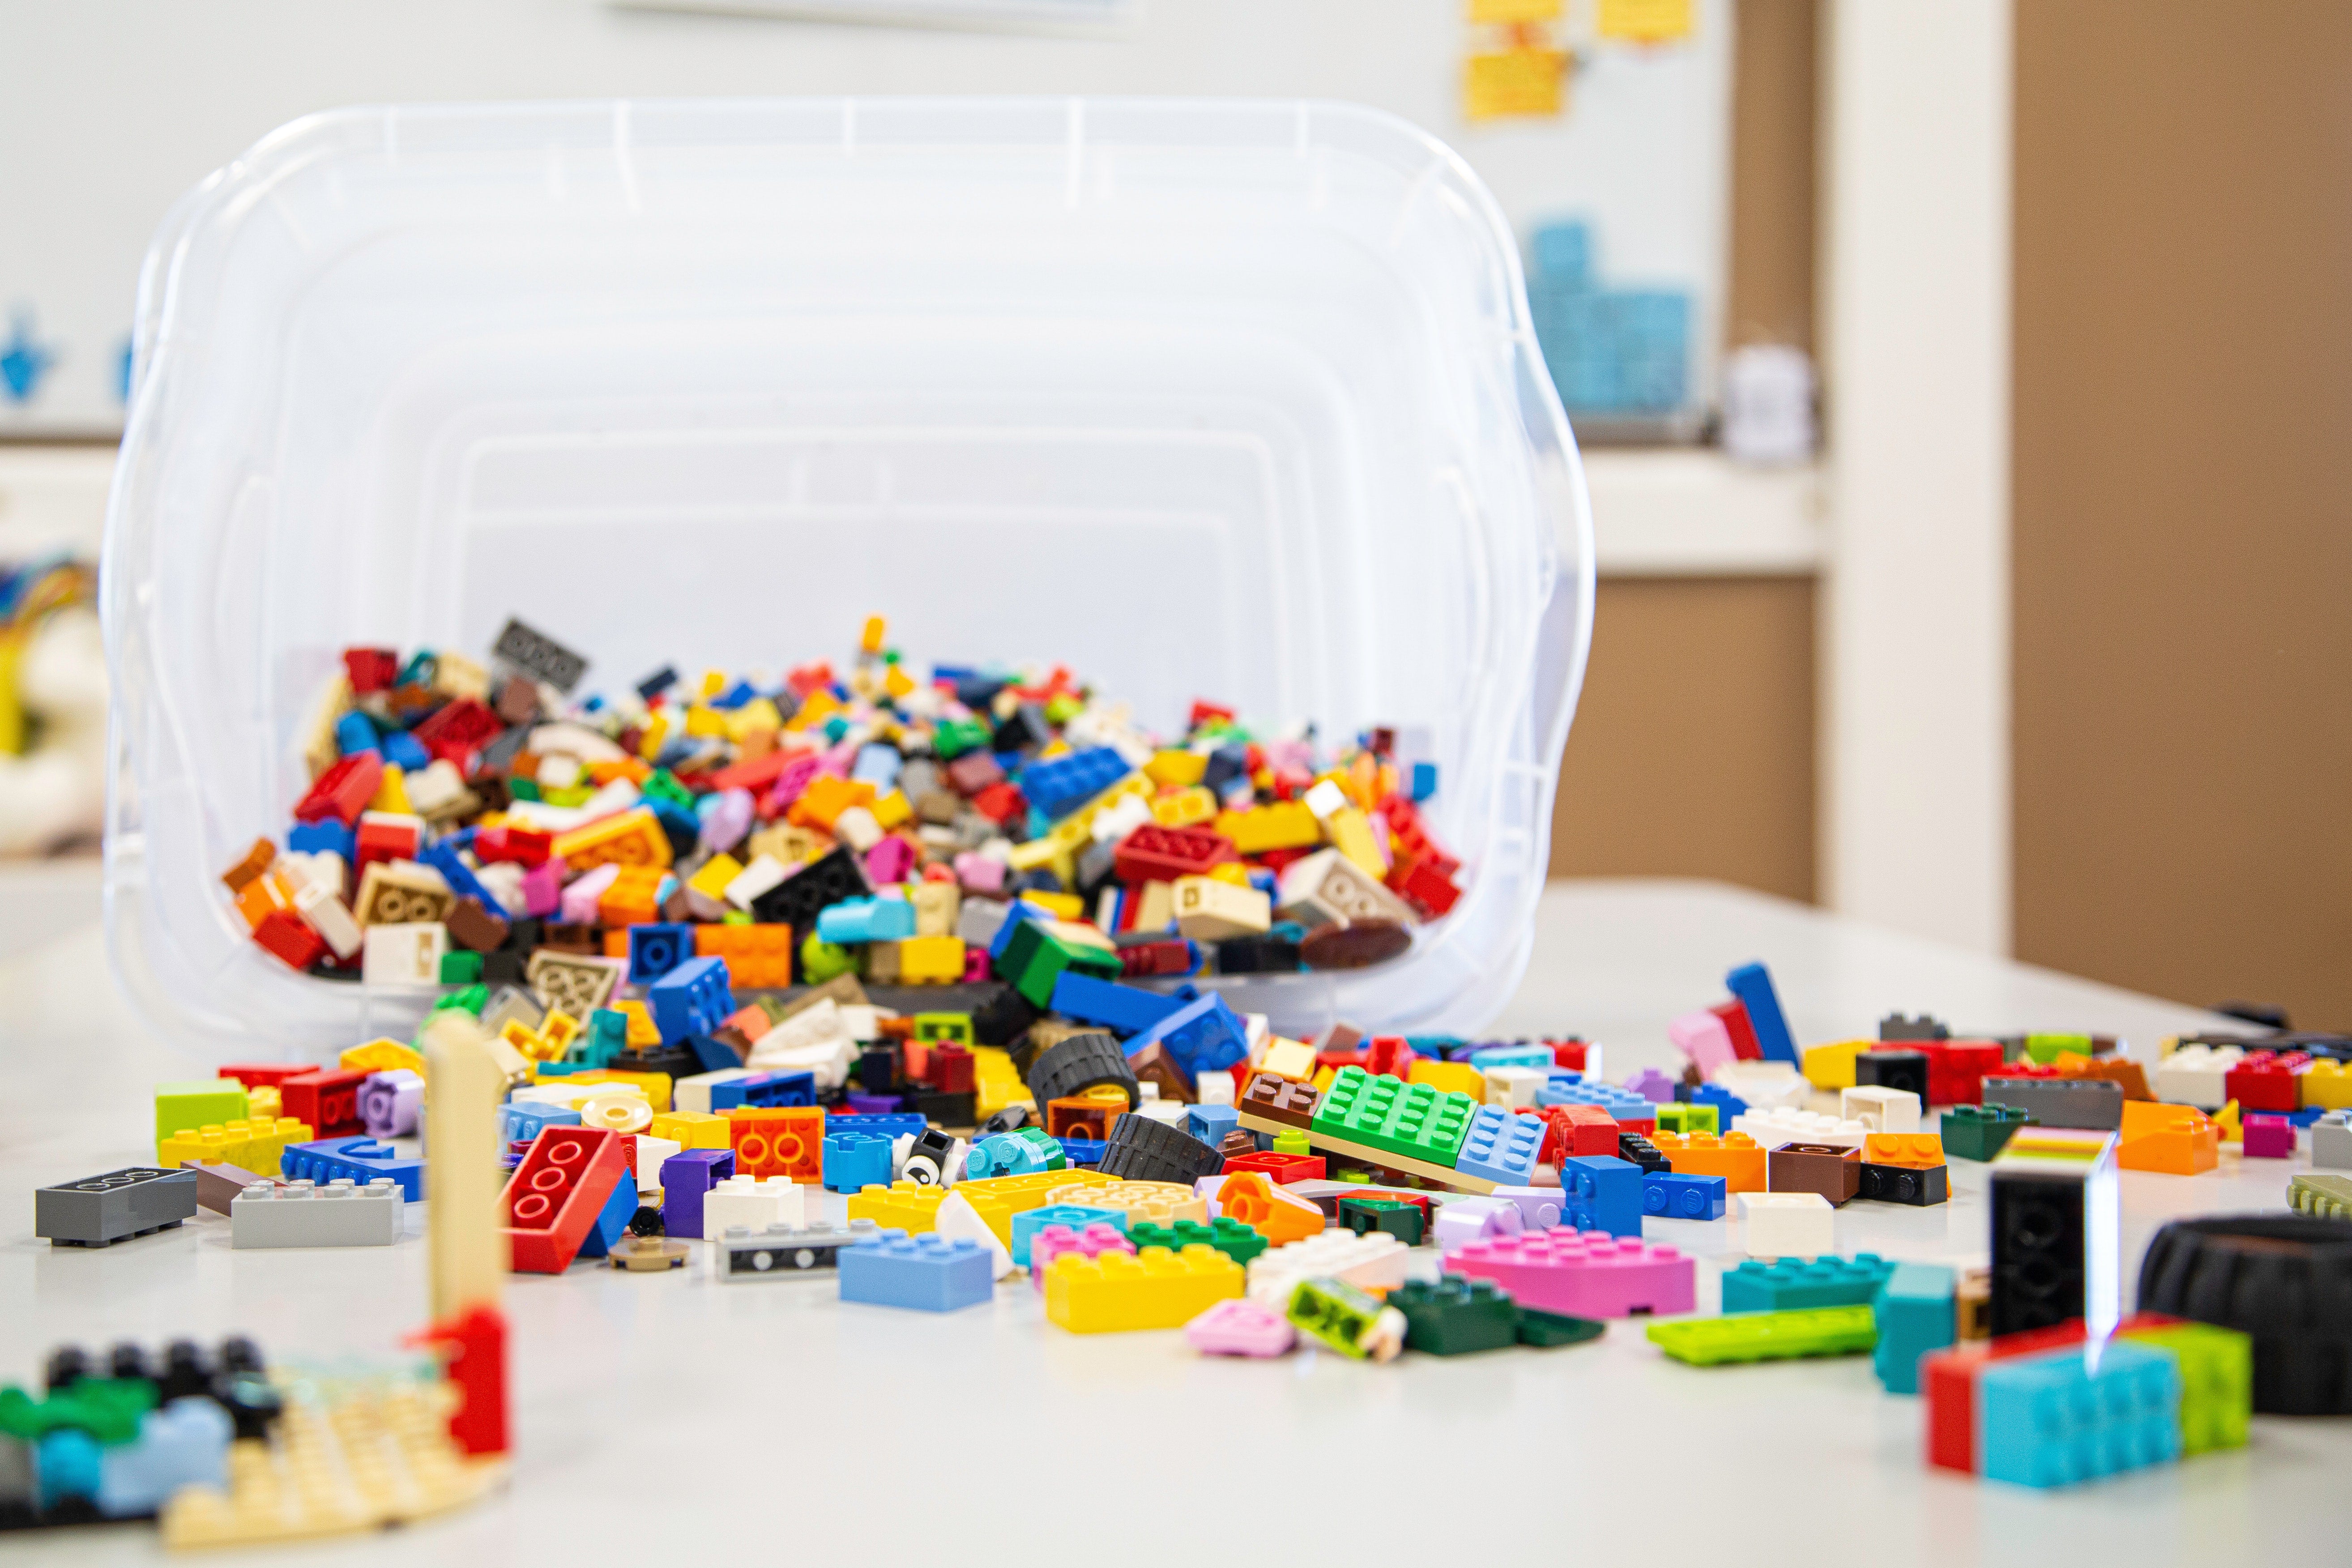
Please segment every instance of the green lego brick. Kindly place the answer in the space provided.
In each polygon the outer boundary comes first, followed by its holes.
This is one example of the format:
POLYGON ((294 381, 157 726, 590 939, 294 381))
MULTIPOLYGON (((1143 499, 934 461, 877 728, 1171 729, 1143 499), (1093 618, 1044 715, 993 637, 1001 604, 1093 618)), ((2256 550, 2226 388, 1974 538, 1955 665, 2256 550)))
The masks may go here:
POLYGON ((1339 1071, 1314 1116, 1309 1132, 1448 1168, 1454 1165, 1478 1101, 1459 1091, 1442 1091, 1428 1084, 1409 1084, 1386 1074, 1375 1077, 1352 1065, 1339 1071))
POLYGON ((2036 1034, 2026 1037, 2024 1044, 2027 1056, 2037 1064, 2047 1065, 2055 1061, 2058 1056, 2069 1052, 2087 1057, 2094 1054, 2093 1041, 2089 1036, 2064 1034, 2036 1034))
POLYGON ((84 1377, 38 1401, 16 1385, 0 1386, 0 1435, 33 1442, 51 1431, 69 1427, 85 1431, 100 1445, 112 1446, 131 1443, 139 1436, 141 1417, 157 1403, 157 1385, 147 1379, 110 1379, 84 1377))
POLYGON ((1938 1129, 1947 1157, 1989 1162, 2000 1152, 2018 1129, 2031 1123, 2032 1114, 2017 1108, 1996 1105, 1958 1105, 1943 1110, 1938 1129))
POLYGON ((1013 1136, 1031 1145, 1045 1161, 1045 1168, 1048 1170, 1062 1170, 1067 1168, 1067 1159, 1060 1141, 1051 1137, 1042 1127, 1031 1126, 1017 1130, 1013 1136))
POLYGON ((666 799, 689 811, 694 809, 696 796, 667 769, 656 769, 640 786, 640 796, 651 799, 666 799))
POLYGON ((1131 1221, 1127 1231, 1137 1250, 1157 1246, 1180 1253, 1188 1245, 1207 1245, 1244 1267, 1270 1246, 1265 1237, 1248 1225, 1226 1216, 1220 1216, 1211 1225, 1182 1218, 1166 1226, 1146 1221, 1131 1221))
POLYGON ((246 1086, 236 1080, 225 1079, 159 1084, 154 1094, 155 1138, 159 1143, 180 1131, 245 1120, 248 1113, 246 1086))
POLYGON ((961 1044, 968 1047, 975 1043, 971 1015, 968 1012, 932 1012, 915 1014, 912 1020, 915 1040, 925 1043, 942 1042, 961 1044))
POLYGON ((2182 1389, 2179 1414, 2183 1457, 2217 1449, 2241 1447, 2247 1444, 2252 1405, 2252 1339, 2244 1333, 2201 1323, 2186 1323, 2164 1328, 2126 1331, 2121 1337, 2172 1351, 2178 1359, 2182 1389))
POLYGON ((465 986, 480 981, 483 968, 483 957, 479 952, 459 950, 446 952, 441 961, 439 979, 441 984, 465 986))
POLYGON ((1301 1332, 1353 1359, 1391 1360, 1402 1348, 1405 1321, 1402 1312, 1355 1287, 1331 1278, 1301 1280, 1294 1289, 1286 1308, 1286 1319, 1301 1332))
POLYGON ((436 1012, 454 1009, 466 1011, 478 1016, 488 1001, 488 987, 478 981, 459 990, 444 994, 436 1002, 432 1010, 436 1012))
POLYGON ((991 739, 991 730, 976 720, 948 720, 936 724, 932 731, 932 749, 942 761, 950 760, 964 752, 987 744, 991 739))
POLYGON ((1655 1114, 1656 1131, 1686 1134, 1694 1131, 1718 1132, 1718 1107, 1714 1104, 1669 1102, 1657 1105, 1655 1114))
POLYGON ((1517 1343, 1519 1310, 1507 1293, 1490 1281, 1447 1274, 1435 1282, 1412 1281, 1390 1290, 1387 1302, 1402 1312, 1406 1321, 1406 1347, 1424 1353, 1453 1355, 1508 1347, 1517 1343))
POLYGON ((1521 1307, 1517 1336, 1521 1343, 1538 1348, 1552 1348, 1587 1342, 1599 1339, 1606 1332, 1606 1321, 1543 1311, 1521 1307))
POLYGON ((2287 1190, 2288 1202, 2294 1210, 2318 1217, 2352 1219, 2352 1176, 2308 1173, 2293 1176, 2287 1190))
POLYGON ((1119 957, 1101 949, 1064 940, 1037 921, 1023 921, 1009 940, 995 964, 996 976, 1011 984, 1023 996, 1041 1010, 1049 1008, 1055 980, 1066 971, 1116 980, 1124 973, 1119 957))
POLYGON ((1424 1222, 1421 1205, 1408 1202, 1372 1198, 1340 1198, 1338 1206, 1338 1222, 1359 1235, 1379 1230, 1394 1235, 1407 1247, 1419 1246, 1423 1238, 1424 1222))
POLYGON ((1725 1318, 1695 1318, 1652 1324, 1646 1336, 1671 1358, 1699 1367, 1780 1359, 1867 1353, 1875 1344, 1874 1313, 1869 1306, 1847 1306, 1779 1312, 1749 1313, 1725 1318))

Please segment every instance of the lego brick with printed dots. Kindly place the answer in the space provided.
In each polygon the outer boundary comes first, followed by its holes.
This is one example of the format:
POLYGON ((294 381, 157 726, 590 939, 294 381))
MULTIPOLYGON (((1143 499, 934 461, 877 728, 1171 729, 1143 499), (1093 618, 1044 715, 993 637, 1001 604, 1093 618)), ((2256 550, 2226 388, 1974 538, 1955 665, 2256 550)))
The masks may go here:
POLYGON ((2039 1488, 2064 1486, 2178 1459, 2183 1446, 2178 1419, 2181 1383, 2175 1356, 2168 1352, 2122 1338, 2107 1342, 2094 1373, 2081 1350, 1993 1360, 1978 1373, 1976 1436, 1979 1473, 1989 1479, 2039 1488))
POLYGON ((994 1270, 988 1251, 972 1239, 926 1234, 877 1237, 841 1250, 835 1257, 841 1300, 946 1313, 989 1301, 993 1296, 994 1270))
POLYGON ((1440 1090, 1428 1084, 1409 1084, 1389 1076, 1375 1077, 1352 1065, 1336 1074, 1312 1120, 1312 1131, 1372 1149, 1453 1167, 1478 1104, 1465 1093, 1440 1090))
POLYGON ((739 1108, 728 1114, 730 1144, 736 1156, 736 1173, 759 1178, 782 1176, 797 1184, 816 1184, 823 1177, 823 1145, 826 1124, 825 1112, 811 1106, 771 1109, 739 1108))
POLYGON ((1646 1172, 1642 1179, 1644 1214, 1664 1218, 1711 1221, 1724 1217, 1728 1199, 1726 1180, 1721 1176, 1664 1172, 1646 1172))
POLYGON ((1808 1260, 1783 1258, 1769 1263, 1750 1258, 1726 1271, 1721 1279, 1723 1313, 1731 1314, 1869 1305, 1895 1266, 1874 1254, 1864 1253, 1851 1258, 1821 1256, 1808 1260))
POLYGON ((1480 1106, 1473 1112, 1454 1167, 1465 1174, 1483 1177, 1505 1185, 1525 1185, 1531 1180, 1546 1129, 1543 1121, 1495 1106, 1480 1106))

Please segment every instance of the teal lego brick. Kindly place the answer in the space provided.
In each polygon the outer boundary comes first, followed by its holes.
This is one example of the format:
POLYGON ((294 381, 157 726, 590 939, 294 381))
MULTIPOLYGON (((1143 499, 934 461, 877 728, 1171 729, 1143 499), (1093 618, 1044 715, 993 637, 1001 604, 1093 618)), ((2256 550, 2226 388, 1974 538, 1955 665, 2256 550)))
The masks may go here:
POLYGON ((2046 1489, 2073 1485, 2116 1473, 2176 1461, 2183 1449, 2178 1415, 2181 1388, 2178 1359, 2172 1350, 2118 1338, 2105 1344, 2095 1372, 2089 1367, 2083 1350, 1990 1362, 1979 1375, 1977 1433, 1979 1472, 1987 1479, 2046 1489))
POLYGON ((1864 1253, 1851 1258, 1826 1257, 1807 1260, 1782 1258, 1769 1263, 1749 1259, 1722 1276, 1722 1310, 1725 1315, 1869 1305, 1895 1266, 1874 1254, 1864 1253))
POLYGON ((1879 1340, 1874 1352, 1874 1368, 1888 1394, 1918 1394, 1918 1362, 1923 1355, 1956 1343, 1956 1271, 1948 1267, 1921 1263, 1897 1263, 1880 1288, 1873 1303, 1879 1340))

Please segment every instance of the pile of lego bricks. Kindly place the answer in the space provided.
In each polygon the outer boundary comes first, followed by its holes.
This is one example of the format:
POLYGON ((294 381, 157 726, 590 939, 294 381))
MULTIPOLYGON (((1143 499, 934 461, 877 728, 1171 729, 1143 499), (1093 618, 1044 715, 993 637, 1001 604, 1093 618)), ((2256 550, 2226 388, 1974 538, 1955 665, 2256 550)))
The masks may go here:
POLYGON ((1311 731, 1256 737, 1226 708, 1195 702, 1181 738, 1164 745, 1064 669, 911 668, 875 617, 845 671, 820 661, 775 679, 658 672, 619 695, 574 698, 586 660, 520 623, 509 623, 486 667, 452 652, 352 647, 318 705, 304 750, 310 774, 283 847, 262 838, 222 879, 257 945, 296 969, 380 985, 527 983, 582 1022, 625 982, 641 985, 695 958, 727 960, 735 987, 771 990, 854 973, 873 984, 946 984, 1004 975, 1043 1008, 1061 971, 1104 979, 1357 969, 1394 958, 1459 899, 1459 863, 1434 840, 1421 811, 1438 782, 1420 732, 1376 729, 1324 760, 1311 731), (1031 949, 1006 955, 1017 910, 1037 919, 1031 949))

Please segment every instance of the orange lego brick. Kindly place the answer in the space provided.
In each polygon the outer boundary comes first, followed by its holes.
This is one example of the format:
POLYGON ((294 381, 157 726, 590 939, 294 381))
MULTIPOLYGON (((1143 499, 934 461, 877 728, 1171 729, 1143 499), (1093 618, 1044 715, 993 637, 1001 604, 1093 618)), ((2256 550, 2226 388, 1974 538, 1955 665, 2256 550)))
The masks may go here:
POLYGON ((667 876, 666 868, 632 865, 625 867, 598 900, 598 921, 607 928, 655 922, 659 917, 659 899, 662 885, 667 876))
POLYGON ((764 1178, 782 1176, 796 1184, 818 1184, 822 1178, 822 1150, 826 1115, 821 1107, 790 1107, 786 1108, 739 1108, 729 1110, 730 1145, 736 1156, 736 1174, 764 1178))
POLYGON ((868 805, 877 797, 873 784, 821 773, 812 780, 787 811, 787 822, 801 826, 817 826, 830 831, 842 813, 856 805, 868 805))
POLYGON ((2218 1165, 2220 1131, 2211 1119, 2194 1108, 2168 1103, 2126 1100, 2122 1108, 2123 1115, 2116 1150, 2117 1168, 2186 1175, 2214 1170, 2218 1165))
POLYGON ((780 924, 733 925, 706 924, 696 926, 696 955, 721 957, 727 963, 731 984, 737 988, 780 989, 792 985, 793 928, 780 924))
POLYGON ((1944 1165, 1947 1162, 1939 1135, 1933 1133, 1872 1133, 1865 1136, 1862 1159, 1864 1163, 1922 1169, 1944 1165))
POLYGON ((577 873, 608 863, 633 866, 668 867, 673 859, 669 841, 650 807, 641 805, 556 837, 551 852, 577 873))
POLYGON ((604 957, 625 961, 628 957, 629 935, 625 928, 605 930, 603 934, 604 952, 604 957))
POLYGON ((1321 1210, 1314 1205, 1274 1192, 1263 1173, 1246 1172, 1228 1176, 1217 1194, 1221 1214, 1254 1227, 1275 1247, 1320 1233, 1327 1226, 1321 1210))
POLYGON ((1767 1153, 1748 1133, 1734 1132, 1720 1137, 1701 1131, 1685 1135, 1658 1131, 1651 1140, 1676 1173, 1724 1176, 1728 1193, 1767 1191, 1767 1153))

